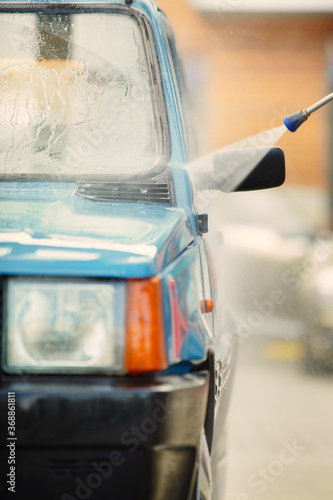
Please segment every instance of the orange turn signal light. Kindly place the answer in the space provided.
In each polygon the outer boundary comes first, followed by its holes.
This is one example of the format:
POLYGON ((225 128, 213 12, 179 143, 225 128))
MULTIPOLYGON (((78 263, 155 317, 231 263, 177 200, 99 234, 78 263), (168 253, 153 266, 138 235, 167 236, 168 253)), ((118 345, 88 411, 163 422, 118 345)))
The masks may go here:
POLYGON ((214 311, 214 304, 213 300, 209 299, 205 299, 207 300, 201 300, 200 305, 202 314, 206 313, 210 313, 214 311))
POLYGON ((132 374, 140 374, 155 371, 165 370, 168 366, 168 361, 164 325, 163 301, 162 290, 162 284, 159 278, 155 277, 150 279, 133 279, 128 281, 127 286, 126 338, 126 345, 125 364, 127 373, 132 374))

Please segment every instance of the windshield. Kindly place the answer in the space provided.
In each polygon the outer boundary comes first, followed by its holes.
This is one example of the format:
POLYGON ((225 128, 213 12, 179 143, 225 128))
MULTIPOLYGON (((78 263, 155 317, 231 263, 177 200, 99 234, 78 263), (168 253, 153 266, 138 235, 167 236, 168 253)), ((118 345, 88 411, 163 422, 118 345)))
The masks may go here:
POLYGON ((134 17, 117 12, 97 12, 65 14, 46 11, 45 13, 0 13, 0 177, 15 176, 94 175, 137 174, 146 172, 156 165, 160 151, 156 114, 147 54, 140 25, 134 17))

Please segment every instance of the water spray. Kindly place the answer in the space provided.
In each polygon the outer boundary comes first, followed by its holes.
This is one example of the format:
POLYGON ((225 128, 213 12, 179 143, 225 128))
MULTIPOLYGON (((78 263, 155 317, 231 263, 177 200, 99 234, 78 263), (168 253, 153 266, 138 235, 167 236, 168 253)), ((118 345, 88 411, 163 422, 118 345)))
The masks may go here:
POLYGON ((328 103, 333 100, 333 92, 313 105, 306 109, 301 110, 295 113, 288 115, 284 117, 284 123, 288 130, 295 132, 309 117, 314 111, 316 111, 328 103))
POLYGON ((237 191, 263 189, 280 186, 284 181, 285 166, 283 150, 274 146, 286 131, 286 127, 290 132, 295 132, 309 117, 313 113, 333 100, 333 92, 310 107, 284 117, 284 124, 269 130, 247 138, 227 146, 187 165, 187 169, 196 193, 197 203, 202 209, 206 209, 212 197, 211 195, 205 195, 201 193, 218 192, 227 193, 237 191))

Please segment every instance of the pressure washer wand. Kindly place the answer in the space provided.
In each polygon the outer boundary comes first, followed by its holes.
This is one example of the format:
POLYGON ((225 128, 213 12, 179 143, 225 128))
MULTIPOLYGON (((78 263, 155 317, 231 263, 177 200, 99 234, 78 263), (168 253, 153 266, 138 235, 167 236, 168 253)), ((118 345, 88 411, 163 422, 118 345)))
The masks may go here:
POLYGON ((328 103, 333 100, 333 92, 313 105, 308 108, 286 116, 284 118, 284 124, 291 132, 295 132, 299 128, 301 124, 305 122, 314 111, 316 111, 328 103))

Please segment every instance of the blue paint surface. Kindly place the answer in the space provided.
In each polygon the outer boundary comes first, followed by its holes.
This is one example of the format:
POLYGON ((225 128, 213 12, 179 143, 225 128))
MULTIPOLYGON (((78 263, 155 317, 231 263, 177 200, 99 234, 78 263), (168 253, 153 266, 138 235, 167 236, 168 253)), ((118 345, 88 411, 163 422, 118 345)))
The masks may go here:
POLYGON ((73 185, 54 183, 53 188, 34 183, 0 183, 0 274, 20 274, 27 275, 40 274, 78 276, 98 276, 123 278, 152 276, 159 272, 186 248, 193 239, 185 209, 141 204, 125 204, 92 201, 73 195, 73 185))

